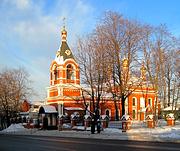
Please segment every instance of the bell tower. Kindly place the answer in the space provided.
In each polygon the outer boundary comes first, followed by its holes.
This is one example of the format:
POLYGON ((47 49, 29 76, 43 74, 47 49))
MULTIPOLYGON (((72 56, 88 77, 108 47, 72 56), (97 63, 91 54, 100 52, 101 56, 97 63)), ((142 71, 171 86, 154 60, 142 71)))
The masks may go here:
POLYGON ((56 53, 55 59, 52 62, 50 68, 50 85, 53 86, 59 84, 72 84, 79 85, 80 83, 80 79, 79 66, 76 61, 71 50, 68 45, 67 42, 66 37, 67 39, 67 32, 64 26, 61 32, 61 41, 62 41, 60 46, 56 53))
POLYGON ((63 110, 62 109, 65 104, 71 102, 79 97, 80 97, 81 92, 80 81, 80 73, 79 66, 75 59, 71 50, 67 43, 67 32, 65 27, 64 25, 61 31, 61 43, 59 48, 56 53, 55 58, 51 63, 50 68, 50 85, 47 89, 47 104, 54 104, 54 103, 58 104, 58 106, 59 114, 63 114, 63 110), (59 109, 59 104, 61 107, 61 109, 59 109))

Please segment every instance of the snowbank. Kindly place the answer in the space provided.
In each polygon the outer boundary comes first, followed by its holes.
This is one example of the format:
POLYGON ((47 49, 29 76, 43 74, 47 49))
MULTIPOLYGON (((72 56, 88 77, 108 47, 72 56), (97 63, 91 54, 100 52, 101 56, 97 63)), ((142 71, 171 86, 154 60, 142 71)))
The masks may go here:
POLYGON ((18 124, 12 124, 7 128, 1 131, 4 132, 14 132, 23 131, 27 131, 27 129, 23 127, 24 126, 20 123, 18 124))
POLYGON ((166 139, 173 139, 180 140, 180 131, 179 134, 175 133, 173 133, 161 135, 159 137, 163 139, 165 138, 166 139))

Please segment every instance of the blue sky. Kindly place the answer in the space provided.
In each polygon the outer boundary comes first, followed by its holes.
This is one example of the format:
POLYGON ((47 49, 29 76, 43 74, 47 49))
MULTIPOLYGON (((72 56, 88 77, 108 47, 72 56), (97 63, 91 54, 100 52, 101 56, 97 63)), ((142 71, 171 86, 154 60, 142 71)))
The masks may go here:
POLYGON ((0 69, 7 67, 25 67, 29 72, 31 80, 34 81, 33 86, 36 92, 39 92, 37 97, 30 98, 31 101, 38 100, 43 100, 46 96, 46 87, 49 86, 49 67, 51 62, 54 58, 57 50, 60 44, 60 30, 62 26, 62 20, 64 16, 66 19, 66 24, 68 32, 68 42, 72 49, 76 42, 77 36, 82 36, 92 31, 101 15, 102 15, 104 11, 116 11, 124 15, 125 17, 138 20, 142 22, 157 26, 161 24, 166 24, 168 28, 175 36, 180 37, 180 0, 1 0, 0 3, 0 69))

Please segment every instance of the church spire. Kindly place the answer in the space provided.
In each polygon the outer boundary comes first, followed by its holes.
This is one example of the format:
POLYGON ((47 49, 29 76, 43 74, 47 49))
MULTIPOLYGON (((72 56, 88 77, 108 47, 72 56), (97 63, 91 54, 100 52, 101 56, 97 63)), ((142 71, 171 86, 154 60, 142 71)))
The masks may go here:
POLYGON ((63 20, 63 27, 61 31, 61 39, 62 43, 61 43, 59 48, 56 54, 56 60, 59 60, 57 59, 62 58, 63 62, 64 61, 67 59, 74 59, 74 57, 71 50, 70 49, 67 43, 67 32, 65 28, 65 21, 64 23, 65 17, 63 20))
POLYGON ((61 31, 61 36, 62 42, 66 42, 67 34, 67 32, 64 25, 63 28, 61 31))
POLYGON ((61 36, 62 42, 66 42, 67 34, 67 32, 65 28, 65 16, 63 19, 63 27, 61 31, 61 36))

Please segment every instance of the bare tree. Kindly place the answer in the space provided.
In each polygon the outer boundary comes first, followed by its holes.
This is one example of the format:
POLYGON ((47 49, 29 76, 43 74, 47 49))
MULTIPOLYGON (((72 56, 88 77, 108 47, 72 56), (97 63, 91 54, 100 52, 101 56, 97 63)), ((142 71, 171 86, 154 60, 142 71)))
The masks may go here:
MULTIPOLYGON (((95 115, 95 120, 99 118, 99 106, 101 99, 102 101, 103 89, 103 84, 105 83, 106 69, 105 63, 106 59, 105 53, 102 51, 104 51, 102 42, 103 42, 102 37, 94 32, 92 35, 85 40, 79 40, 79 48, 78 61, 80 65, 81 72, 81 76, 82 84, 89 88, 87 89, 83 89, 83 94, 85 93, 90 96, 90 107, 92 111, 95 115)), ((85 101, 86 106, 87 108, 87 101, 85 101)))
POLYGON ((157 120, 157 109, 158 101, 158 97, 160 102, 161 101, 164 107, 166 107, 166 103, 169 107, 172 99, 173 91, 172 92, 174 82, 176 83, 175 77, 176 77, 174 73, 175 73, 174 66, 176 61, 175 60, 175 55, 174 55, 177 49, 176 39, 174 38, 164 25, 154 28, 146 28, 144 32, 145 32, 142 45, 142 50, 144 54, 143 59, 144 59, 146 68, 147 68, 148 78, 153 88, 156 92, 156 98, 155 104, 154 111, 155 120, 157 120))
MULTIPOLYGON (((101 98, 104 90, 105 91, 112 93, 116 111, 116 119, 118 119, 118 107, 117 102, 121 101, 121 115, 125 114, 125 102, 129 95, 138 88, 146 86, 151 87, 156 93, 156 98, 154 110, 154 114, 156 115, 156 110, 158 102, 157 98, 159 97, 165 105, 166 100, 169 104, 171 100, 177 100, 180 91, 175 91, 178 86, 179 81, 177 78, 178 72, 174 54, 178 47, 176 39, 171 35, 165 26, 154 27, 144 24, 142 24, 134 20, 124 18, 122 15, 114 12, 107 12, 101 19, 93 33, 89 35, 87 39, 79 42, 80 43, 79 47, 81 51, 79 58, 80 59, 81 71, 84 83, 88 84, 91 89, 91 100, 95 102, 101 98), (141 79, 138 71, 143 61, 147 72, 147 84, 145 84, 142 78, 141 79)), ((96 109, 94 102, 93 104, 93 109, 96 109)))
MULTIPOLYGON (((140 86, 141 80, 140 78, 135 78, 134 75, 136 75, 137 67, 139 63, 138 62, 138 53, 140 45, 139 44, 143 37, 141 33, 142 27, 142 25, 136 21, 132 20, 125 19, 123 16, 118 14, 119 13, 111 12, 107 12, 100 25, 100 27, 104 35, 104 39, 108 42, 104 42, 107 53, 109 57, 108 60, 110 60, 109 64, 112 64, 108 66, 112 69, 112 75, 110 81, 112 80, 113 82, 113 86, 116 90, 117 91, 113 91, 114 101, 116 104, 116 98, 120 98, 121 103, 122 107, 122 115, 126 114, 125 113, 125 102, 128 97, 134 90, 140 86)), ((118 113, 116 110, 116 114, 118 113)), ((109 89, 113 90, 112 88, 109 89)))
POLYGON ((27 72, 22 68, 18 68, 20 69, 6 69, 0 72, 0 97, 1 113, 3 114, 2 116, 7 120, 7 124, 9 127, 10 122, 10 118, 17 116, 17 114, 20 110, 20 101, 24 100, 25 99, 31 94, 32 90, 30 87, 30 82, 28 78, 29 76, 27 72))
POLYGON ((176 110, 178 101, 179 101, 180 97, 180 48, 179 43, 180 45, 180 40, 179 38, 178 43, 179 41, 177 51, 176 50, 175 55, 174 70, 174 78, 173 82, 172 97, 172 110, 176 110))

